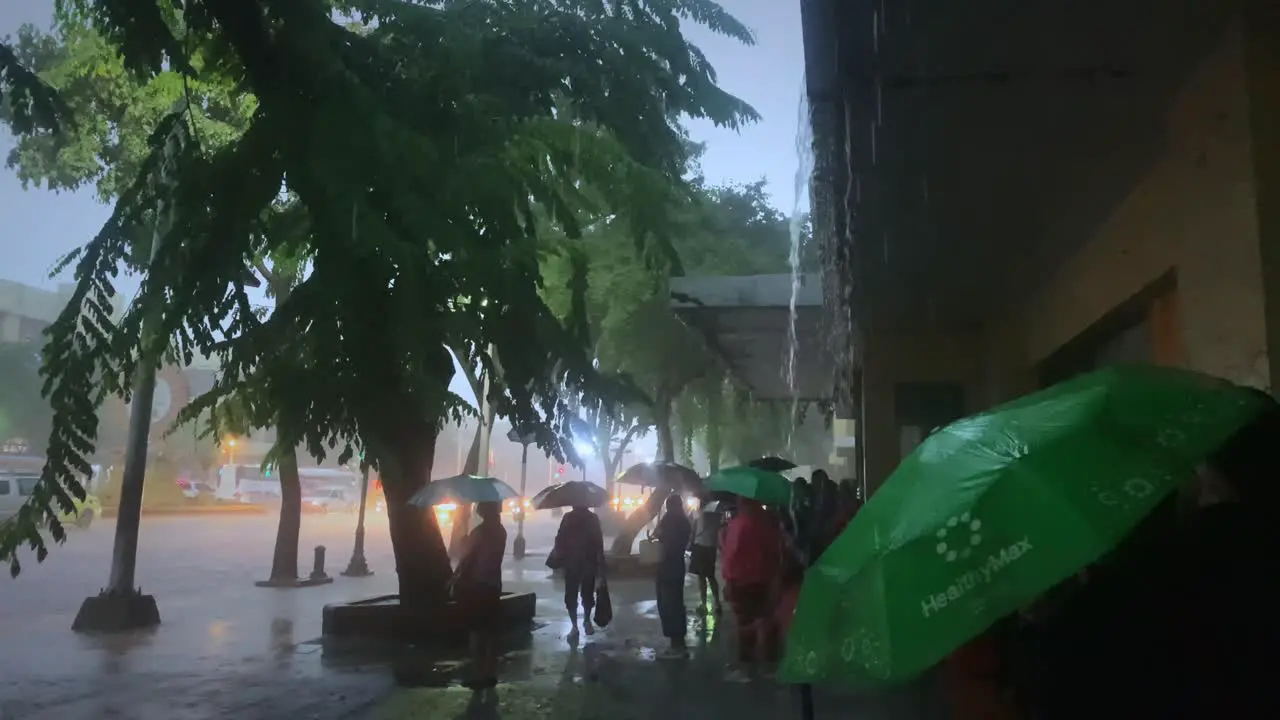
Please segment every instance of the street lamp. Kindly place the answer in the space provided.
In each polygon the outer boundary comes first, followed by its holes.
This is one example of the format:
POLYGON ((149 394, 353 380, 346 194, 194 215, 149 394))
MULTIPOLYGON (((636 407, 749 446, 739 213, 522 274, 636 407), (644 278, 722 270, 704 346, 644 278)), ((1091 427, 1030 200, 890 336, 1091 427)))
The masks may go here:
POLYGON ((341 574, 348 577, 367 577, 375 574, 368 566, 364 552, 366 506, 369 481, 369 467, 362 452, 360 465, 361 475, 361 490, 352 556, 347 567, 341 574))
POLYGON ((521 469, 519 487, 519 513, 517 517, 517 535, 513 543, 513 555, 518 561, 526 556, 526 540, 524 536, 524 523, 527 510, 524 505, 526 499, 527 457, 528 446, 536 440, 536 436, 532 433, 521 434, 513 427, 508 434, 508 440, 522 444, 521 469))

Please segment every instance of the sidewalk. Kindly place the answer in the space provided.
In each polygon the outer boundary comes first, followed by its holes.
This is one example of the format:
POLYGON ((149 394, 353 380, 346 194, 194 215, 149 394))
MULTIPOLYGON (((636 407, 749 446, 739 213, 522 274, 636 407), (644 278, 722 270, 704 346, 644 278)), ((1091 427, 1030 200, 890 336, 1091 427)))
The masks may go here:
MULTIPOLYGON (((503 582, 511 589, 537 593, 539 628, 519 647, 506 648, 494 705, 472 706, 472 693, 456 685, 462 659, 434 656, 415 648, 326 645, 319 640, 321 605, 395 591, 389 548, 376 547, 370 561, 380 574, 362 581, 340 578, 332 585, 306 590, 264 590, 251 586, 260 569, 234 556, 196 566, 183 561, 193 545, 208 545, 208 535, 193 535, 190 523, 175 521, 146 528, 144 588, 157 594, 164 624, 153 633, 123 638, 86 638, 70 632, 70 618, 84 593, 85 575, 96 579, 109 548, 110 526, 95 530, 56 550, 49 562, 14 581, 0 578, 0 639, 0 720, 223 720, 386 720, 459 718, 661 720, 769 720, 799 717, 795 691, 767 683, 735 684, 725 680, 728 635, 712 621, 704 634, 691 619, 692 659, 678 663, 654 660, 662 646, 651 582, 613 583, 615 623, 573 650, 564 639, 568 626, 558 588, 538 556, 506 564, 503 582)), ((924 720, 944 716, 924 709, 920 692, 877 699, 817 696, 817 717, 868 720, 924 720)), ((218 535, 269 548, 270 524, 257 537, 254 524, 217 525, 218 535)))

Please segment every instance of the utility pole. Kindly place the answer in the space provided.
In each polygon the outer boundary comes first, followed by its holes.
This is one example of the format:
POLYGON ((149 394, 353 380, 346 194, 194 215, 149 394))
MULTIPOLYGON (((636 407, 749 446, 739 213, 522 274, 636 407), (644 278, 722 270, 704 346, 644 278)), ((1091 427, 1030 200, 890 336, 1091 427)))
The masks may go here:
POLYGON ((521 435, 515 427, 508 434, 508 440, 522 444, 521 466, 519 488, 519 503, 517 521, 517 535, 513 543, 513 555, 517 560, 525 558, 526 553, 526 540, 524 534, 525 517, 527 510, 524 504, 527 496, 527 476, 528 446, 537 439, 532 433, 521 435))
POLYGON ((367 564, 364 551, 366 510, 370 468, 362 452, 360 465, 361 475, 361 490, 352 556, 347 567, 341 574, 347 577, 367 577, 374 574, 367 564))
MULTIPOLYGON (((120 632, 159 625, 160 617, 154 596, 142 594, 135 586, 137 556, 143 495, 157 371, 166 347, 155 326, 163 317, 157 312, 150 312, 143 317, 139 357, 131 387, 132 392, 126 449, 108 585, 96 596, 86 598, 73 622, 73 631, 120 632)), ((170 199, 177 183, 175 161, 186 145, 188 125, 180 119, 166 137, 163 158, 158 169, 158 182, 152 184, 157 201, 150 251, 150 262, 154 262, 161 244, 173 223, 173 205, 170 199)), ((180 100, 173 106, 172 113, 179 113, 185 110, 185 100, 180 100)))

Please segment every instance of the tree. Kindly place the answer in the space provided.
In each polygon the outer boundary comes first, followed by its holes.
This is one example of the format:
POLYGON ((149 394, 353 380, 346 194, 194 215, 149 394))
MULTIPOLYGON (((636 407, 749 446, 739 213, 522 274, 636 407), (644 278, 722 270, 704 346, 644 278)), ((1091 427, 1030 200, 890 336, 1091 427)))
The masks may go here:
POLYGON ((682 19, 749 41, 748 31, 708 0, 648 0, 621 5, 583 0, 419 4, 320 0, 191 0, 179 17, 168 2, 120 0, 80 4, 123 53, 125 66, 149 78, 169 67, 199 79, 229 73, 257 97, 253 118, 244 134, 221 149, 165 142, 175 125, 191 122, 186 107, 162 119, 152 149, 103 230, 77 257, 78 292, 52 329, 47 353, 55 418, 46 473, 15 528, 0 538, 0 557, 12 560, 18 542, 43 543, 34 525, 81 491, 74 474, 93 438, 92 387, 99 376, 126 380, 138 355, 142 317, 157 317, 156 343, 218 355, 223 372, 214 388, 188 409, 195 414, 238 392, 258 393, 275 403, 282 448, 304 443, 317 458, 335 450, 348 457, 362 446, 379 471, 386 495, 403 604, 442 599, 451 568, 433 514, 414 511, 406 501, 429 477, 439 423, 466 410, 448 388, 454 369, 446 346, 459 347, 491 373, 502 359, 502 380, 490 391, 496 412, 537 431, 539 445, 563 457, 570 416, 561 388, 599 398, 614 390, 591 366, 579 312, 563 323, 540 298, 538 213, 553 216, 571 237, 580 234, 574 212, 584 208, 625 219, 641 252, 662 255, 671 235, 664 219, 689 196, 680 174, 686 152, 675 122, 684 113, 732 126, 753 115, 750 108, 718 88, 706 59, 679 34, 682 19), (279 238, 259 230, 284 187, 295 197, 309 219, 310 272, 269 317, 253 314, 243 287, 243 266, 278 249, 279 238), (163 191, 174 205, 173 221, 146 272, 138 300, 117 324, 93 312, 131 248, 130 239, 163 191), (366 29, 356 33, 332 20, 334 10, 361 15, 366 29), (146 182, 163 161, 176 168, 174 186, 146 182), (207 62, 194 63, 189 46, 209 53, 207 62), (573 120, 555 112, 557 102, 573 106, 573 120), (578 191, 580 185, 604 190, 595 198, 578 191))
MULTIPOLYGON (((229 76, 215 74, 193 79, 170 69, 144 80, 129 71, 115 45, 84 23, 68 20, 59 24, 55 33, 46 35, 30 25, 20 28, 13 47, 17 58, 53 88, 78 123, 60 133, 30 134, 20 137, 6 160, 25 186, 37 185, 56 190, 73 190, 92 185, 101 201, 116 202, 148 158, 151 129, 178 101, 192 101, 188 117, 193 133, 211 150, 221 149, 241 136, 250 124, 257 100, 242 91, 229 76)), ((306 216, 286 197, 271 209, 261 231, 278 234, 277 251, 270 257, 256 257, 251 264, 278 308, 300 278, 305 255, 306 216)), ((298 578, 298 549, 301 518, 301 484, 295 447, 280 447, 273 457, 278 466, 282 501, 269 581, 290 584, 298 578)), ((254 411, 233 400, 204 430, 204 435, 219 439, 227 432, 241 436, 274 423, 270 404, 254 411)), ((138 233, 138 253, 149 252, 149 233, 138 233)))
POLYGON ((0 343, 0 447, 9 446, 24 453, 38 455, 43 453, 45 444, 52 426, 53 414, 48 402, 40 395, 40 358, 39 347, 32 342, 0 343))
MULTIPOLYGON (((625 224, 614 218, 600 218, 574 244, 589 266, 586 300, 595 358, 601 369, 629 378, 645 395, 641 411, 636 416, 640 430, 653 426, 658 438, 659 460, 677 460, 677 429, 681 446, 690 446, 695 437, 710 433, 717 446, 724 416, 715 400, 724 394, 727 375, 719 359, 670 309, 669 279, 676 275, 741 275, 787 272, 790 243, 790 222, 769 203, 763 180, 741 185, 705 186, 695 177, 696 198, 675 217, 674 257, 638 264, 617 240, 630 234, 625 224)), ((635 537, 662 504, 662 493, 656 493, 651 503, 634 511, 615 540, 614 552, 628 553, 635 537)), ((568 290, 555 291, 566 283, 548 280, 546 295, 551 306, 564 317, 568 310, 568 290)), ((571 259, 554 254, 544 259, 544 274, 550 278, 563 278, 571 271, 571 259)), ((601 414, 584 413, 589 425, 600 427, 601 414)), ((735 415, 735 422, 755 422, 735 415)))

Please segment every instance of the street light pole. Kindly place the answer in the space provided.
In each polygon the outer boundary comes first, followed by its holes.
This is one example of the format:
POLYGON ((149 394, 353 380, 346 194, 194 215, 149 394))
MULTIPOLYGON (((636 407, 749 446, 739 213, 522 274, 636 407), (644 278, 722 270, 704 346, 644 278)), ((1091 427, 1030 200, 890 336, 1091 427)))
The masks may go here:
POLYGON ((508 433, 507 438, 513 442, 519 442, 522 446, 521 467, 519 487, 519 503, 517 521, 517 536, 513 543, 513 557, 519 560, 526 556, 526 540, 524 536, 524 527, 527 510, 525 506, 527 490, 527 466, 528 446, 536 441, 536 436, 531 433, 521 434, 518 429, 513 427, 508 433))
POLYGON ((364 552, 366 507, 369 482, 369 464, 363 460, 362 454, 361 465, 361 488, 357 523, 352 556, 347 567, 341 574, 348 577, 367 577, 375 574, 368 566, 364 552))
POLYGON ((524 534, 525 517, 527 510, 525 505, 527 473, 527 460, 528 444, 522 444, 521 469, 519 487, 519 513, 517 521, 517 535, 513 543, 513 555, 517 560, 525 558, 526 553, 526 540, 524 534))

